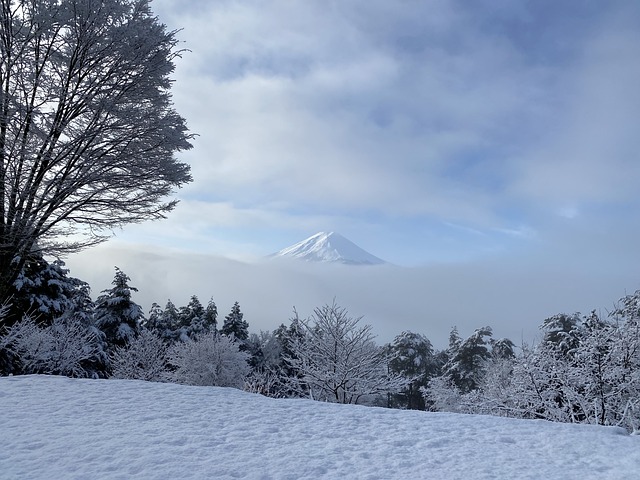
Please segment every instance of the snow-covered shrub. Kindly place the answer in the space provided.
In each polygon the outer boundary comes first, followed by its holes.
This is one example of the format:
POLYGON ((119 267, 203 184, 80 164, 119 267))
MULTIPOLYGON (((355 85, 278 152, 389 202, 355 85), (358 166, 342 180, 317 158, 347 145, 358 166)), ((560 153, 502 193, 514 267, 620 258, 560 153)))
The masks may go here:
POLYGON ((286 396, 283 392, 282 380, 277 374, 267 370, 253 370, 249 376, 245 380, 243 389, 248 392, 255 393, 269 397, 278 398, 286 396))
POLYGON ((26 317, 9 328, 2 340, 2 347, 7 349, 18 359, 20 367, 22 373, 29 374, 38 373, 60 375, 75 377, 88 377, 94 373, 87 366, 92 365, 99 361, 102 351, 99 340, 94 330, 79 322, 59 318, 54 320, 50 326, 44 327, 37 325, 31 317, 26 317))
POLYGON ((113 378, 128 379, 135 379, 149 381, 161 381, 167 378, 167 347, 163 340, 147 329, 142 329, 136 339, 131 340, 127 346, 121 347, 117 347, 110 357, 112 373, 113 378))
POLYGON ((421 391, 427 404, 431 410, 435 411, 463 413, 462 402, 462 394, 455 384, 450 380, 443 376, 439 376, 431 379, 426 387, 422 387, 421 391))
POLYGON ((246 377, 249 373, 248 356, 245 352, 241 352, 237 343, 230 338, 211 332, 200 336, 195 339, 176 343, 169 349, 168 356, 169 364, 175 369, 169 374, 169 379, 178 383, 190 385, 203 385, 242 388, 246 377))

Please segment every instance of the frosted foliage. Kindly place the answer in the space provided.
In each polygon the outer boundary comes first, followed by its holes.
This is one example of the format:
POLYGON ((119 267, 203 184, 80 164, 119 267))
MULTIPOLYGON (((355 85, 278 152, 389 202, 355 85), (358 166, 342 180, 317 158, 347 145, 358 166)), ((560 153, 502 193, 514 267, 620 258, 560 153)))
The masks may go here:
POLYGON ((167 363, 167 348, 163 340, 153 333, 146 329, 142 329, 139 335, 126 346, 116 348, 111 357, 112 376, 115 378, 126 379, 134 379, 150 381, 160 381, 166 379, 167 375, 166 371, 167 363))
POLYGON ((408 384, 409 380, 399 375, 389 372, 388 359, 382 348, 375 345, 370 326, 358 326, 359 318, 350 317, 345 309, 333 304, 316 309, 311 320, 304 321, 296 319, 304 335, 293 336, 291 345, 292 355, 284 358, 300 376, 290 378, 299 394, 305 394, 314 399, 342 403, 357 403, 375 396, 398 391, 408 384))
POLYGON ((594 312, 582 319, 577 315, 556 315, 544 323, 546 332, 543 342, 533 347, 524 347, 522 353, 512 358, 495 357, 482 366, 483 375, 475 388, 463 394, 444 378, 434 379, 424 391, 426 398, 439 410, 458 412, 480 413, 525 418, 535 418, 568 423, 584 423, 625 427, 630 432, 640 432, 640 319, 637 306, 640 302, 640 291, 621 300, 621 305, 607 318, 601 319, 594 312))
POLYGON ((451 381, 444 377, 436 377, 430 381, 428 387, 422 387, 422 391, 426 401, 430 404, 432 409, 436 411, 457 413, 462 411, 462 395, 458 389, 451 381))
POLYGON ((38 373, 64 375, 75 377, 86 377, 91 374, 84 366, 89 363, 99 359, 102 353, 98 339, 94 331, 81 323, 60 319, 54 320, 53 324, 47 327, 38 326, 30 317, 26 317, 10 328, 2 339, 0 346, 6 348, 18 357, 23 373, 38 373))
POLYGON ((179 383, 190 385, 222 386, 239 388, 243 387, 245 377, 249 374, 248 355, 240 351, 237 343, 230 338, 211 332, 191 340, 174 344, 169 350, 168 357, 169 362, 175 369, 170 376, 170 380, 179 383))

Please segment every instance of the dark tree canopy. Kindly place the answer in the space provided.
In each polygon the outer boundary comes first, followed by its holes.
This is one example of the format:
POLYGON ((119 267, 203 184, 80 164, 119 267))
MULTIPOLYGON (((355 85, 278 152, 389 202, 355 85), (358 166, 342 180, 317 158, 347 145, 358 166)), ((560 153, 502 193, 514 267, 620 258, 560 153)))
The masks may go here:
POLYGON ((243 342, 248 339, 249 334, 248 329, 249 325, 243 318, 243 314, 240 309, 239 303, 235 302, 230 313, 226 316, 220 333, 226 336, 232 336, 237 340, 243 342))
POLYGON ((116 266, 116 272, 112 283, 113 287, 103 291, 96 301, 94 317, 95 326, 105 334, 107 345, 111 350, 116 347, 121 347, 126 345, 138 334, 143 316, 142 308, 132 300, 131 294, 138 289, 129 285, 130 278, 116 266))
POLYGON ((180 54, 174 32, 169 32, 151 13, 148 0, 0 0, 0 301, 4 298, 31 254, 59 254, 104 241, 113 228, 129 223, 161 218, 175 206, 175 200, 167 199, 174 189, 190 181, 189 166, 176 160, 175 153, 191 147, 189 134, 183 118, 172 107, 170 89, 175 57, 180 54))

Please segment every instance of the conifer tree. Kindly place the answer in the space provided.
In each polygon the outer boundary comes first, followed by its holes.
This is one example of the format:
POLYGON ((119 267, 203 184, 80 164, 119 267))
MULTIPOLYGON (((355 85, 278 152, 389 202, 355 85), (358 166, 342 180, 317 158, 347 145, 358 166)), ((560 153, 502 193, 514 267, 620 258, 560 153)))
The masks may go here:
POLYGON ((445 376, 449 378, 457 387, 463 393, 467 393, 477 388, 478 383, 481 379, 486 361, 490 358, 491 352, 487 346, 489 341, 486 339, 491 337, 492 333, 491 327, 477 328, 471 336, 459 344, 445 368, 445 376))
POLYGON ((167 343, 172 343, 179 338, 180 338, 181 334, 179 325, 178 310, 169 298, 164 309, 154 303, 149 315, 149 319, 146 323, 146 326, 159 337, 167 343))
POLYGON ((151 307, 149 311, 148 316, 141 322, 141 326, 151 331, 155 332, 157 331, 162 314, 163 310, 155 301, 151 307))
POLYGON ((408 385, 398 393, 391 395, 390 400, 391 406, 402 408, 425 410, 425 403, 420 388, 426 386, 430 377, 436 373, 436 366, 431 343, 425 336, 411 332, 404 332, 396 336, 392 344, 387 346, 387 351, 390 359, 389 364, 390 371, 401 375, 409 380, 408 385))
POLYGON ((221 330, 221 335, 232 336, 238 341, 243 342, 247 340, 249 335, 247 322, 243 320, 243 315, 240 309, 239 303, 236 301, 233 306, 231 311, 225 318, 223 326, 221 330))
POLYGON ((56 260, 50 263, 41 256, 35 255, 25 264, 13 286, 9 304, 10 306, 3 323, 7 326, 22 319, 23 315, 29 315, 38 323, 44 325, 50 325, 54 319, 61 316, 66 312, 80 307, 76 302, 83 304, 87 309, 91 309, 88 283, 69 276, 69 271, 62 260, 56 260))
POLYGON ((94 318, 96 327, 104 333, 108 349, 112 350, 116 347, 122 347, 137 335, 143 315, 141 307, 132 300, 131 293, 138 289, 129 285, 130 278, 117 267, 111 289, 104 290, 102 295, 97 298, 94 318))
POLYGON ((218 314, 217 307, 212 297, 208 303, 204 313, 204 323, 203 323, 205 331, 217 332, 217 320, 218 314))

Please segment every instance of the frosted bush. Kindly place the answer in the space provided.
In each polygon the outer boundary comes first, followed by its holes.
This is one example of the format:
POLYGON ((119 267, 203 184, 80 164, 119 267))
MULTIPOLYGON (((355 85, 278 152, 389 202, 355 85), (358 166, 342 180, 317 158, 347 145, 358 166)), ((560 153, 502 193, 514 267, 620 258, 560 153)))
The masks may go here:
POLYGON ((30 374, 37 373, 62 375, 74 377, 90 377, 92 372, 85 367, 98 361, 102 353, 99 340, 95 332, 84 324, 67 319, 55 319, 49 327, 42 327, 36 324, 29 316, 10 327, 2 341, 2 346, 15 355, 19 360, 22 373, 30 374))
POLYGON ((129 342, 128 346, 122 347, 117 347, 111 356, 111 365, 113 378, 125 379, 135 379, 149 381, 161 381, 167 378, 167 347, 161 338, 146 329, 142 329, 137 337, 129 342))
POLYGON ((190 385, 204 385, 242 388, 250 369, 247 361, 249 357, 245 352, 241 352, 237 343, 227 337, 212 332, 200 336, 192 341, 180 342, 175 344, 169 349, 168 356, 169 364, 175 369, 169 374, 169 379, 178 383, 190 385))

